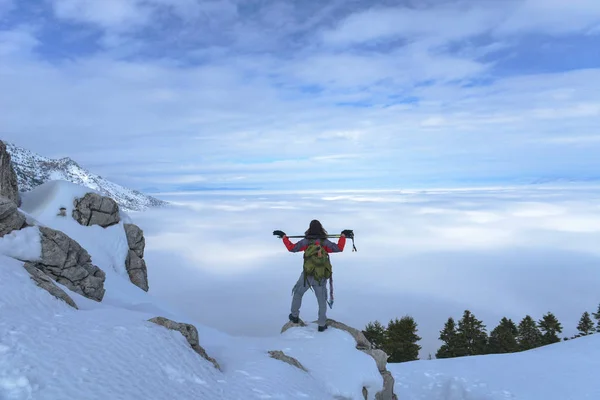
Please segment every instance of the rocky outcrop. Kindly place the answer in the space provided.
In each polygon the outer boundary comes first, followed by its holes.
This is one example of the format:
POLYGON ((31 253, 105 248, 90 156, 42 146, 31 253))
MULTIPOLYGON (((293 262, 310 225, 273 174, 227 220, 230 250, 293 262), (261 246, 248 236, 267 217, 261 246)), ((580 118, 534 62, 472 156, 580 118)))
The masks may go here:
POLYGON ((78 309, 77 305, 67 293, 56 285, 52 279, 39 269, 35 267, 35 264, 29 262, 24 264, 24 268, 27 270, 30 275, 31 279, 35 282, 37 286, 45 290, 58 299, 65 302, 73 308, 78 309))
POLYGON ((156 317, 149 320, 149 321, 162 326, 168 329, 179 331, 186 339, 194 351, 202 357, 212 363, 217 369, 222 370, 216 360, 209 356, 199 343, 199 338, 197 329, 192 325, 184 323, 179 323, 163 317, 156 317))
POLYGON ((330 327, 346 331, 354 338, 357 344, 356 347, 358 350, 362 350, 364 351, 373 349, 371 344, 362 332, 354 328, 337 321, 330 319, 326 320, 326 324, 330 327))
POLYGON ((273 358, 282 361, 302 370, 306 372, 308 372, 308 371, 299 361, 294 358, 287 355, 284 352, 276 350, 278 351, 268 351, 268 353, 272 359, 273 358))
POLYGON ((136 224, 124 224, 129 250, 126 260, 126 268, 131 282, 145 291, 149 289, 147 273, 147 267, 144 259, 145 239, 142 231, 136 224))
MULTIPOLYGON (((383 379, 384 384, 383 389, 375 394, 375 400, 397 400, 397 397, 394 392, 394 387, 395 381, 391 373, 388 371, 386 366, 388 355, 381 350, 373 348, 371 344, 366 338, 362 332, 356 329, 334 320, 328 319, 326 323, 329 327, 331 327, 346 331, 355 339, 357 349, 371 356, 375 361, 378 369, 383 379)), ((366 399, 368 398, 366 388, 364 388, 363 393, 366 399)))
POLYGON ((106 228, 120 222, 120 217, 118 205, 113 199, 94 193, 87 193, 83 198, 75 199, 74 202, 74 208, 72 214, 73 218, 82 225, 87 226, 98 225, 106 228))
POLYGON ((281 330, 281 333, 283 333, 289 329, 295 327, 305 327, 307 326, 302 319, 299 319, 299 323, 297 323, 297 324, 291 321, 290 321, 283 326, 281 330))
POLYGON ((5 143, 0 140, 0 196, 2 196, 13 202, 16 206, 20 206, 21 204, 17 181, 17 176, 11 162, 11 157, 7 150, 5 143))
POLYGON ((18 230, 23 228, 27 226, 26 219, 22 214, 18 211, 16 203, 6 197, 0 196, 0 238, 14 230, 18 230))
POLYGON ((105 291, 104 287, 105 275, 104 271, 92 264, 91 258, 88 252, 84 249, 74 240, 62 232, 45 227, 39 227, 41 235, 42 252, 40 261, 33 262, 29 265, 42 271, 56 281, 73 291, 83 296, 99 302, 103 298, 105 291))

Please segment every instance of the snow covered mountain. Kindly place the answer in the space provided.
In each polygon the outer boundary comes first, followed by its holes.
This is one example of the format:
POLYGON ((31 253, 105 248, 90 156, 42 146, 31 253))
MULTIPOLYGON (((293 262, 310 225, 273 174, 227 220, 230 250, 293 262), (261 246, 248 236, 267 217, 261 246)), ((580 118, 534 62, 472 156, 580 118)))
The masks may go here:
POLYGON ((150 207, 166 206, 166 202, 109 181, 84 169, 69 157, 55 160, 45 157, 10 143, 5 142, 17 175, 19 191, 26 192, 50 180, 64 180, 93 189, 103 195, 114 199, 124 211, 142 211, 150 207))

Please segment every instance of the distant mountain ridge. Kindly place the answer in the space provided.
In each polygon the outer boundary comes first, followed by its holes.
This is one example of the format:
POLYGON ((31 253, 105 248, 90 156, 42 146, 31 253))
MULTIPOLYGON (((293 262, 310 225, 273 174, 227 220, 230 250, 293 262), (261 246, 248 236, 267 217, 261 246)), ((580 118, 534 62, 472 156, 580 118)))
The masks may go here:
POLYGON ((23 192, 31 190, 35 187, 51 180, 64 180, 96 190, 103 195, 114 199, 124 211, 143 211, 151 207, 160 207, 169 204, 164 201, 145 194, 139 191, 127 188, 105 179, 98 175, 94 174, 82 167, 76 162, 70 158, 52 159, 45 157, 10 143, 5 142, 17 175, 19 190, 23 192))

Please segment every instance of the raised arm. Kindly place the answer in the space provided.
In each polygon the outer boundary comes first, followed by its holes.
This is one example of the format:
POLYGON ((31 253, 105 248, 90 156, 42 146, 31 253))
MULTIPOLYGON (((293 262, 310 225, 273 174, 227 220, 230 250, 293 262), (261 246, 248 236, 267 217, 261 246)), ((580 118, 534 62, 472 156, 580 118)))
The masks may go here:
POLYGON ((346 241, 346 237, 342 234, 338 240, 337 244, 330 241, 331 240, 325 239, 323 245, 323 246, 326 250, 329 253, 333 253, 342 252, 344 249, 346 241))
POLYGON ((308 244, 308 240, 306 239, 305 238, 294 244, 290 240, 287 236, 283 236, 283 242, 287 249, 291 252, 298 252, 303 251, 307 248, 308 244))

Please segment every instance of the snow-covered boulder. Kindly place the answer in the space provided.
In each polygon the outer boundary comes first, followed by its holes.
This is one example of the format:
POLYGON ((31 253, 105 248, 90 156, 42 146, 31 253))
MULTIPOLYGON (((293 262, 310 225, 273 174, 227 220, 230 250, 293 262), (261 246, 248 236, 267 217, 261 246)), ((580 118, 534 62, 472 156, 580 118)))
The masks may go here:
POLYGON ((183 323, 179 323, 163 317, 156 317, 149 320, 149 321, 162 326, 168 329, 179 331, 185 338, 195 352, 205 359, 209 361, 219 370, 221 369, 216 360, 208 355, 204 348, 199 343, 199 336, 196 327, 190 324, 183 323))
MULTIPOLYGON (((384 351, 378 349, 374 349, 371 344, 362 332, 362 331, 332 319, 327 319, 326 323, 329 329, 337 329, 346 332, 351 335, 356 343, 356 349, 372 357, 383 380, 383 389, 378 391, 375 395, 375 400, 397 400, 394 390, 395 381, 393 376, 386 368, 388 356, 384 351)), ((282 333, 292 328, 307 326, 301 319, 299 324, 295 324, 291 322, 286 323, 281 330, 282 333)), ((363 395, 365 399, 371 398, 366 387, 363 387, 363 395)))
POLYGON ((0 140, 0 195, 5 197, 16 204, 14 205, 20 206, 20 199, 17 181, 17 177, 11 161, 11 157, 7 150, 5 143, 0 140))
POLYGON ((147 271, 147 267, 144 259, 145 239, 142 231, 136 224, 124 224, 129 250, 125 263, 125 266, 131 282, 145 291, 149 290, 147 271))
POLYGON ((0 196, 0 238, 7 234, 15 230, 19 230, 26 226, 26 220, 25 216, 18 212, 16 203, 6 197, 0 196))
POLYGON ((119 207, 115 200, 96 193, 90 192, 81 198, 74 199, 74 208, 72 214, 73 218, 82 225, 86 226, 99 225, 103 227, 108 227, 119 223, 120 219, 119 207))
POLYGON ((30 275, 32 280, 36 283, 37 286, 45 290, 58 299, 63 301, 72 307, 78 309, 77 305, 67 293, 56 285, 52 280, 52 279, 39 269, 35 267, 33 263, 25 263, 24 267, 30 275))
MULTIPOLYGON (((383 390, 376 393, 375 398, 377 400, 397 400, 397 397, 394 392, 395 381, 392 374, 388 371, 386 366, 388 357, 386 353, 378 349, 373 349, 372 345, 361 331, 357 329, 329 318, 326 323, 328 327, 342 330, 348 332, 356 340, 356 349, 361 351, 369 355, 373 358, 382 377, 384 384, 383 390)), ((368 397, 365 394, 365 399, 368 397)))
POLYGON ((74 240, 62 232, 46 227, 39 227, 42 248, 40 261, 32 262, 32 266, 39 269, 61 284, 73 291, 93 300, 101 301, 105 293, 104 284, 106 275, 103 271, 92 263, 89 253, 74 240))

